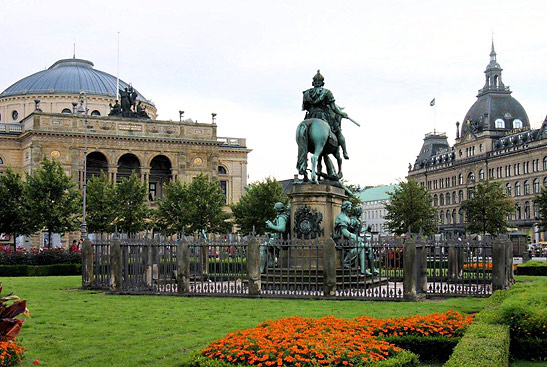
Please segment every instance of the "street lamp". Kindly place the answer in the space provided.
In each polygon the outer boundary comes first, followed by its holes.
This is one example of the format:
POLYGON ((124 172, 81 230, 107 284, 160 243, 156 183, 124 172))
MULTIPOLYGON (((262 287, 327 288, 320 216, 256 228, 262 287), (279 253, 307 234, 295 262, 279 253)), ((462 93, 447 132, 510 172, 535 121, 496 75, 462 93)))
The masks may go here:
POLYGON ((82 240, 87 239, 86 211, 86 199, 87 177, 87 156, 88 148, 87 135, 88 115, 87 100, 86 93, 83 91, 80 92, 79 100, 80 104, 77 110, 78 115, 84 114, 84 153, 83 174, 82 197, 83 198, 82 209, 81 236, 82 240))

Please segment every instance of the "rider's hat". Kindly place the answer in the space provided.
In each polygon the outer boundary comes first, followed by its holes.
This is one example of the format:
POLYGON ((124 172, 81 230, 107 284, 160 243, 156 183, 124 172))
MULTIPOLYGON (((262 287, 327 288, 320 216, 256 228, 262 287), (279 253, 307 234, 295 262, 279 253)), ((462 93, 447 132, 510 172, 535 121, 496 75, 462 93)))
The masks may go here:
POLYGON ((312 85, 319 85, 323 86, 324 84, 324 78, 321 74, 319 69, 316 74, 313 78, 313 82, 312 85))

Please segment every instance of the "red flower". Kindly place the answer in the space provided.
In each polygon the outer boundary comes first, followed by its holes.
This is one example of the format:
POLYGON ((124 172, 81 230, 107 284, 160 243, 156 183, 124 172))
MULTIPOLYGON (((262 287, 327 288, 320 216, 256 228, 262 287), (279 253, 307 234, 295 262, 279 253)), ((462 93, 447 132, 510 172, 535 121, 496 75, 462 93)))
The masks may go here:
POLYGON ((37 359, 33 361, 33 364, 37 365, 40 364, 40 361, 37 359))

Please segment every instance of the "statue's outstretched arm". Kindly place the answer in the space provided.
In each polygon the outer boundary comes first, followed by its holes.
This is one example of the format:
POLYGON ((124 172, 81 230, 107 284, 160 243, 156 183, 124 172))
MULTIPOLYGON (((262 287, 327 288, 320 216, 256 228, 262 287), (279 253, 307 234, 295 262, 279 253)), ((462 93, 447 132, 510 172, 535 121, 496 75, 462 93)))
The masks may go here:
POLYGON ((286 228, 287 219, 283 217, 279 217, 281 218, 278 218, 277 225, 273 224, 272 222, 268 220, 266 223, 266 226, 271 229, 278 232, 285 232, 286 228))

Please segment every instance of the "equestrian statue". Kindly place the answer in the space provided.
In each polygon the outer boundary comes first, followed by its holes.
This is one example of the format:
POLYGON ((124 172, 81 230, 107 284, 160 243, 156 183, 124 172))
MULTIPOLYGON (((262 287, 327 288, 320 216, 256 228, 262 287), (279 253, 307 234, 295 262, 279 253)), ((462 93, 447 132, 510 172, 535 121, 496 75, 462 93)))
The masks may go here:
POLYGON ((342 160, 339 150, 341 146, 344 159, 349 159, 344 138, 341 129, 341 118, 347 118, 358 126, 361 126, 348 116, 335 102, 334 96, 330 90, 324 88, 324 78, 318 69, 312 83, 313 87, 303 92, 303 101, 302 110, 306 111, 305 119, 298 126, 296 132, 296 139, 298 146, 298 156, 297 167, 299 174, 303 176, 305 182, 309 181, 307 172, 308 168, 307 155, 312 152, 311 165, 311 183, 318 183, 319 178, 337 181, 343 177, 342 170, 342 160), (336 158, 338 166, 337 173, 328 155, 332 155, 336 158), (322 159, 327 169, 327 174, 322 172, 322 159))

